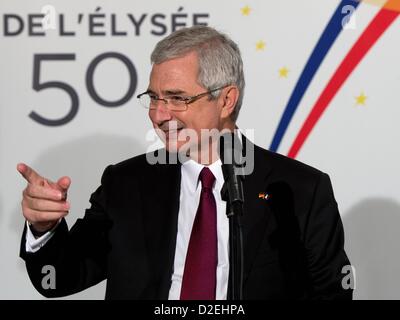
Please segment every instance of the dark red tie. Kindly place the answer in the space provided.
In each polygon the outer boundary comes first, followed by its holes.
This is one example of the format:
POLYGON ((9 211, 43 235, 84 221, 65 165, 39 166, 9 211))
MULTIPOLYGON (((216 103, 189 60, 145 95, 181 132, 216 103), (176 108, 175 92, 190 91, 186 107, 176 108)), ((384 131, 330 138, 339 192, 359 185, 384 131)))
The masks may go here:
POLYGON ((218 259, 217 250, 217 227, 216 204, 212 190, 215 178, 211 171, 205 166, 200 173, 199 178, 202 185, 200 200, 192 230, 187 253, 186 258, 180 298, 183 300, 215 300, 216 282, 216 271, 218 259))

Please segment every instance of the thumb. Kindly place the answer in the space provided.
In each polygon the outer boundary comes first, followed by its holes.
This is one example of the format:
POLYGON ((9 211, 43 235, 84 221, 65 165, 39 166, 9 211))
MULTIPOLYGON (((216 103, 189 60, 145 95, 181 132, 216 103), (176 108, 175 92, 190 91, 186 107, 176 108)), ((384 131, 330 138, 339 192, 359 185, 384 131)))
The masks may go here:
POLYGON ((71 183, 71 179, 67 176, 65 176, 58 179, 57 183, 56 183, 61 190, 66 191, 69 189, 71 183))

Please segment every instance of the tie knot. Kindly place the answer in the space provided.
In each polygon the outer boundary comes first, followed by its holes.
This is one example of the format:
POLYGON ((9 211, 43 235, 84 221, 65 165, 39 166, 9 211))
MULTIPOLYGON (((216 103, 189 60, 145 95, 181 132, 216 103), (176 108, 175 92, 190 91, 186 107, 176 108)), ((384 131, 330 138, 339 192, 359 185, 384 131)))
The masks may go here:
POLYGON ((201 170, 199 177, 200 182, 201 181, 203 190, 204 189, 212 189, 215 179, 214 175, 213 174, 209 168, 205 167, 201 170))

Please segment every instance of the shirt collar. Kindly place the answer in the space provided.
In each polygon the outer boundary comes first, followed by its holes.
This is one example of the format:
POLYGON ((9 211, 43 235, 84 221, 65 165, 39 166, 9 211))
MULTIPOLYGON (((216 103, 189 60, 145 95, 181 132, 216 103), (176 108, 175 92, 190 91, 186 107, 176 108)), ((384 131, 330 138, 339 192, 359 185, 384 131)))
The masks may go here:
MULTIPOLYGON (((182 172, 182 176, 186 176, 189 190, 193 193, 196 191, 199 186, 199 175, 201 171, 205 166, 205 165, 200 164, 195 161, 191 159, 182 164, 181 168, 182 172)), ((216 178, 215 189, 219 190, 222 188, 224 181, 223 175, 221 167, 222 163, 220 158, 211 165, 207 166, 216 178)))
MULTIPOLYGON (((194 159, 190 159, 183 163, 181 167, 182 177, 186 175, 189 190, 193 193, 196 191, 199 186, 199 175, 201 171, 205 166, 205 165, 200 164, 193 160, 194 159)), ((221 167, 222 163, 220 159, 208 166, 208 167, 216 178, 215 188, 220 191, 224 183, 224 179, 221 167)), ((237 127, 235 131, 236 132, 241 143, 243 144, 243 137, 241 132, 237 127)))

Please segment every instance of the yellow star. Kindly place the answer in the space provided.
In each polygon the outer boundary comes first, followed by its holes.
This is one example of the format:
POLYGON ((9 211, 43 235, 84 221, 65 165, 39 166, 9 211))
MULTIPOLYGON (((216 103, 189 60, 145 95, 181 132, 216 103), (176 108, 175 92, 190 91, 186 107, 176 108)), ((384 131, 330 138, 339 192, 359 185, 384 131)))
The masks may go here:
POLYGON ((286 78, 288 77, 289 69, 286 67, 281 67, 283 68, 279 69, 279 77, 282 78, 286 78))
POLYGON ((356 105, 365 105, 365 104, 367 97, 363 92, 359 95, 360 96, 355 97, 356 101, 356 105))
POLYGON ((261 40, 257 42, 256 45, 256 49, 257 51, 264 50, 265 48, 266 43, 263 41, 261 40))
POLYGON ((251 9, 247 4, 245 7, 241 8, 241 12, 243 16, 248 16, 250 13, 251 9))

